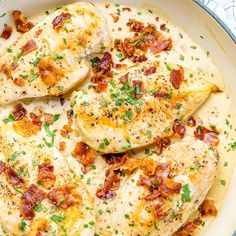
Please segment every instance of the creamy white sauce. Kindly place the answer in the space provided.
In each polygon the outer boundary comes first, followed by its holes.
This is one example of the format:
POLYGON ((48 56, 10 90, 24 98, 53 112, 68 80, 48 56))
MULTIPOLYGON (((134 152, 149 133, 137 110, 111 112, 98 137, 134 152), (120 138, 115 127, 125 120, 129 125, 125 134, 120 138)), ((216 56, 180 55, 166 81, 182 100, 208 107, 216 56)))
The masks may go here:
MULTIPOLYGON (((165 24, 170 32, 163 32, 167 37, 171 37, 174 41, 173 50, 161 53, 158 58, 150 54, 147 55, 150 60, 163 60, 169 62, 176 63, 193 70, 208 70, 212 75, 213 82, 223 90, 224 86, 221 80, 220 74, 212 62, 208 54, 188 36, 188 34, 168 21, 165 17, 160 16, 158 10, 151 9, 152 13, 147 8, 137 9, 132 8, 132 12, 122 11, 122 6, 116 6, 111 4, 107 9, 103 3, 96 4, 107 20, 110 32, 113 39, 118 38, 123 39, 131 35, 126 24, 130 18, 135 19, 144 23, 148 23, 155 24, 159 29, 161 24, 165 24), (116 14, 119 10, 121 13, 118 23, 114 23, 113 19, 110 14, 116 14), (156 17, 160 17, 157 23, 156 17)), ((220 141, 218 148, 220 156, 220 164, 219 169, 215 183, 207 197, 208 198, 215 200, 218 210, 220 210, 221 205, 230 183, 231 176, 234 165, 234 156, 235 154, 233 150, 236 145, 231 145, 236 141, 235 136, 235 127, 232 120, 232 109, 231 102, 226 92, 212 93, 207 101, 194 115, 195 119, 206 127, 210 128, 213 124, 220 133, 219 137, 220 141)), ((59 148, 60 141, 65 141, 67 146, 65 151, 61 153, 67 160, 71 167, 81 179, 86 186, 92 197, 94 197, 96 191, 103 183, 107 166, 101 157, 98 157, 92 170, 86 174, 81 171, 82 165, 71 155, 76 142, 81 141, 77 134, 72 132, 67 139, 60 136, 60 129, 68 122, 66 114, 71 108, 68 95, 65 99, 64 105, 61 105, 60 100, 56 98, 52 99, 48 98, 23 101, 24 106, 28 112, 33 112, 37 113, 38 109, 51 114, 60 114, 60 118, 49 128, 56 131, 55 147, 59 148)), ((0 108, 0 125, 4 123, 2 120, 8 117, 12 110, 14 103, 0 108)), ((42 139, 47 135, 42 127, 42 131, 36 136, 29 138, 29 142, 34 141, 37 143, 43 143, 42 139)), ((114 50, 112 53, 114 62, 119 63, 121 62, 114 50)), ((6 41, 1 50, 3 51, 10 45, 10 41, 6 41)), ((193 128, 187 128, 187 134, 193 136, 193 128)), ((126 60, 121 63, 129 65, 130 61, 126 60)), ((19 34, 15 33, 13 39, 19 34)), ((42 15, 34 20, 40 19, 42 15)), ((211 220, 207 220, 208 224, 211 220)))

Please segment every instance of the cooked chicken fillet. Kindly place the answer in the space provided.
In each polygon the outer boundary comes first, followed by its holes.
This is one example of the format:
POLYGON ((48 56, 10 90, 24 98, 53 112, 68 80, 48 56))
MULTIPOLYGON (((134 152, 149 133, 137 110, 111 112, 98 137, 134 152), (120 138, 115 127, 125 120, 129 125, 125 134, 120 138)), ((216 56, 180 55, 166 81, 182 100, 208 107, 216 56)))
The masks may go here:
POLYGON ((72 101, 76 118, 76 129, 81 136, 84 142, 94 149, 104 153, 116 153, 123 152, 130 149, 142 147, 150 144, 154 142, 157 136, 161 137, 167 137, 173 135, 172 127, 175 119, 185 120, 189 116, 204 103, 215 86, 205 79, 211 76, 201 71, 191 71, 187 68, 183 69, 176 65, 169 65, 166 63, 161 62, 159 63, 148 63, 137 66, 130 67, 120 74, 111 79, 106 91, 98 93, 90 87, 83 91, 75 92, 72 101), (176 85, 178 81, 181 82, 178 89, 176 85), (150 67, 153 72, 147 74, 150 67))
POLYGON ((187 138, 182 141, 168 147, 161 156, 152 155, 143 159, 144 164, 148 158, 150 164, 150 158, 154 161, 151 166, 145 166, 147 171, 147 169, 157 165, 157 172, 152 176, 147 178, 142 169, 138 169, 124 180, 116 192, 116 198, 107 200, 105 205, 103 200, 97 198, 95 202, 95 208, 100 210, 103 214, 97 214, 97 231, 103 235, 142 235, 145 231, 145 235, 170 236, 182 226, 187 220, 190 215, 198 208, 205 198, 215 179, 218 162, 218 158, 216 152, 206 144, 198 140, 191 138, 187 138), (148 184, 152 181, 152 192, 145 186, 140 186, 141 179, 148 184), (181 186, 179 193, 173 193, 169 192, 168 188, 177 190, 176 183, 181 186), (163 193, 157 196, 152 199, 150 196, 155 191, 163 193), (159 181, 155 179, 155 175, 158 176, 159 181), (160 182, 164 179, 164 184, 160 182), (144 199, 149 196, 149 200, 144 199), (166 196, 162 197, 165 192, 166 196))
POLYGON ((16 134, 9 124, 0 128, 0 149, 2 150, 0 162, 0 169, 1 189, 0 196, 1 220, 0 222, 7 235, 39 235, 62 235, 66 233, 68 235, 94 235, 94 229, 93 201, 86 189, 74 172, 70 170, 67 163, 55 148, 47 148, 30 142, 26 139, 16 134), (5 169, 2 168, 5 164, 5 169))
POLYGON ((84 79, 90 71, 90 67, 87 58, 90 54, 102 52, 110 43, 110 38, 106 24, 106 22, 101 14, 91 3, 79 2, 65 6, 45 17, 41 22, 36 25, 28 32, 23 35, 5 52, 0 57, 0 104, 6 104, 24 98, 41 97, 49 95, 59 95, 65 93, 84 79))

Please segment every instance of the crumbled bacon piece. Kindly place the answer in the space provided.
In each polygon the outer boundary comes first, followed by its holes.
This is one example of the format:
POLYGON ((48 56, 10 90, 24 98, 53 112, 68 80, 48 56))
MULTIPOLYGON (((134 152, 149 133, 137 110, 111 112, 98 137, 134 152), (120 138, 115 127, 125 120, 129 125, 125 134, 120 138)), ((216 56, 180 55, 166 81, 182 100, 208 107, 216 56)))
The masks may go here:
POLYGON ((185 223, 177 232, 172 235, 174 236, 188 236, 192 234, 197 228, 198 226, 202 224, 202 220, 199 218, 196 219, 190 222, 185 223))
POLYGON ((37 134, 41 129, 41 126, 37 125, 36 125, 30 120, 26 117, 24 117, 24 118, 18 121, 14 122, 13 126, 15 131, 20 135, 24 137, 30 137, 37 134))
MULTIPOLYGON (((127 158, 130 158, 130 155, 127 153, 120 153, 116 154, 104 154, 102 157, 108 165, 118 166, 119 164, 119 166, 123 165, 127 158)), ((116 167, 115 169, 117 169, 116 167)))
POLYGON ((126 73, 126 74, 122 76, 118 79, 121 84, 124 84, 128 81, 129 77, 129 73, 126 73))
POLYGON ((97 84, 106 84, 107 83, 107 79, 105 75, 97 74, 98 75, 94 75, 91 79, 91 82, 97 84))
POLYGON ((64 25, 66 21, 66 20, 70 19, 72 15, 69 13, 61 13, 59 16, 55 17, 55 18, 52 22, 54 31, 55 30, 60 30, 64 25))
POLYGON ((135 56, 132 60, 132 62, 137 63, 137 62, 141 63, 142 62, 147 61, 148 58, 144 55, 140 55, 142 56, 135 56))
POLYGON ((70 125, 67 124, 62 127, 64 128, 60 130, 60 133, 62 137, 67 138, 68 136, 73 130, 70 125))
POLYGON ((6 169, 7 168, 5 163, 1 161, 0 162, 0 174, 4 172, 6 169))
POLYGON ((144 70, 144 74, 145 76, 155 73, 157 71, 156 67, 152 66, 153 67, 147 68, 144 70))
POLYGON ((134 80, 133 83, 134 92, 134 96, 137 100, 138 99, 142 96, 142 92, 144 87, 143 82, 140 80, 134 80))
POLYGON ((128 7, 124 7, 123 6, 122 11, 126 11, 131 12, 131 8, 128 7))
POLYGON ((127 68, 127 66, 128 65, 124 64, 113 63, 113 68, 114 68, 118 70, 123 70, 127 68))
POLYGON ((13 111, 12 113, 16 121, 23 119, 23 117, 25 117, 27 113, 27 111, 20 102, 19 104, 18 102, 18 104, 14 106, 13 111))
POLYGON ((46 219, 40 219, 40 221, 38 223, 37 227, 37 231, 36 236, 43 236, 42 232, 43 233, 44 232, 48 232, 50 229, 50 224, 48 220, 46 219))
POLYGON ((120 18, 120 16, 116 14, 111 13, 109 14, 112 18, 114 23, 118 22, 120 18))
POLYGON ((151 47, 151 51, 154 53, 158 53, 162 51, 170 51, 172 47, 172 40, 170 39, 166 40, 165 40, 161 42, 159 42, 156 44, 155 44, 151 47))
POLYGON ((184 80, 184 70, 181 66, 179 70, 175 70, 173 69, 170 74, 170 76, 171 82, 173 86, 175 89, 179 89, 180 85, 184 80))
POLYGON ((214 200, 207 200, 209 199, 205 200, 204 201, 199 208, 199 210, 202 216, 215 216, 213 217, 217 216, 217 212, 218 212, 215 206, 214 200))
POLYGON ((12 70, 14 70, 20 65, 16 62, 12 62, 10 67, 11 67, 12 70))
POLYGON ((128 23, 127 24, 128 27, 129 25, 130 31, 139 32, 143 32, 145 28, 144 23, 138 21, 134 19, 129 19, 128 23))
POLYGON ((14 186, 17 186, 24 183, 24 179, 15 172, 15 170, 9 167, 7 169, 6 167, 5 174, 7 179, 9 183, 10 183, 14 186))
POLYGON ((22 55, 24 56, 33 51, 38 49, 38 47, 34 40, 31 40, 27 42, 22 48, 22 55))
POLYGON ((164 148, 168 147, 171 143, 171 140, 168 138, 163 138, 161 139, 158 135, 155 140, 155 143, 158 147, 159 148, 159 152, 157 153, 158 155, 162 154, 164 148))
POLYGON ((44 122, 46 123, 53 124, 54 122, 54 118, 52 114, 47 113, 43 113, 44 118, 44 122))
POLYGON ((61 68, 58 67, 50 58, 46 59, 44 59, 40 58, 38 65, 39 73, 39 75, 44 83, 49 86, 55 86, 58 80, 59 81, 64 74, 61 68))
POLYGON ((156 217, 160 220, 160 219, 164 219, 163 218, 166 214, 164 210, 165 206, 163 203, 163 205, 161 204, 157 204, 154 208, 154 213, 156 217))
POLYGON ((41 117, 42 116, 39 116, 34 113, 30 112, 30 117, 32 120, 32 122, 33 124, 39 126, 40 128, 42 124, 41 117))
POLYGON ((107 84, 99 84, 95 86, 94 85, 94 90, 98 93, 106 91, 106 90, 108 86, 107 84))
POLYGON ((189 117, 187 121, 187 125, 190 127, 194 127, 196 124, 196 123, 195 119, 191 116, 192 117, 189 117))
POLYGON ((17 32, 24 33, 28 32, 30 29, 34 27, 34 24, 32 22, 28 22, 27 18, 21 13, 23 12, 17 11, 13 11, 13 13, 12 13, 16 28, 17 32))
POLYGON ((120 183, 120 178, 118 174, 114 171, 109 169, 108 170, 106 173, 106 177, 104 181, 104 185, 103 188, 97 190, 96 195, 98 198, 105 199, 111 199, 115 197, 116 195, 115 190, 119 187, 120 183))
POLYGON ((65 185, 60 187, 59 187, 52 190, 47 194, 48 199, 56 206, 59 207, 63 207, 61 208, 66 209, 71 206, 72 206, 81 202, 81 197, 79 193, 77 193, 76 188, 75 186, 69 185, 65 185))
POLYGON ((93 68, 94 72, 101 72, 101 74, 103 74, 111 70, 113 64, 112 55, 108 52, 106 52, 101 59, 97 58, 98 64, 98 66, 93 68))
POLYGON ((173 126, 173 130, 177 137, 181 138, 182 139, 184 138, 186 131, 185 125, 184 125, 183 121, 179 120, 180 119, 175 119, 174 122, 173 126))
POLYGON ((69 126, 70 124, 71 126, 73 122, 74 112, 71 108, 71 110, 67 111, 67 117, 69 126))
POLYGON ((136 40, 136 38, 125 38, 123 45, 123 48, 124 54, 128 56, 128 57, 132 57, 135 53, 136 50, 134 44, 136 40))
POLYGON ((91 167, 94 163, 97 156, 96 152, 93 150, 86 144, 82 142, 77 142, 76 144, 73 152, 72 155, 77 158, 79 162, 83 165, 84 169, 83 170, 85 173, 89 171, 91 167))
POLYGON ((160 92, 158 91, 154 93, 154 97, 157 98, 166 98, 168 95, 168 93, 160 92))
POLYGON ((47 162, 46 162, 42 164, 37 168, 39 169, 38 176, 38 180, 42 186, 48 189, 50 189, 54 185, 56 180, 56 176, 54 174, 54 166, 47 162))
POLYGON ((18 78, 14 78, 13 83, 18 86, 21 87, 25 86, 26 82, 27 81, 23 78, 19 77, 18 78))
POLYGON ((1 34, 1 37, 7 40, 8 39, 9 39, 12 33, 12 27, 6 24, 4 24, 4 28, 1 34))
POLYGON ((2 64, 0 71, 4 74, 5 74, 7 78, 11 78, 12 77, 11 68, 6 64, 2 64))
POLYGON ((163 196, 169 196, 171 195, 180 193, 181 187, 182 189, 182 184, 180 183, 175 182, 171 179, 165 179, 162 185, 160 185, 158 189, 163 196))
POLYGON ((166 29, 166 24, 161 24, 160 27, 161 30, 165 31, 166 29))
POLYGON ((141 168, 143 171, 145 175, 150 176, 154 175, 157 167, 157 161, 156 163, 153 159, 149 158, 145 158, 145 159, 142 163, 141 168))
POLYGON ((194 134, 195 138, 196 138, 203 141, 204 142, 215 147, 218 146, 219 142, 218 133, 217 133, 214 131, 212 131, 202 126, 197 126, 196 131, 195 129, 194 134))
POLYGON ((22 196, 21 198, 20 209, 21 214, 23 218, 31 220, 34 218, 35 214, 34 209, 32 209, 46 197, 46 193, 35 185, 36 184, 31 184, 30 186, 22 196))

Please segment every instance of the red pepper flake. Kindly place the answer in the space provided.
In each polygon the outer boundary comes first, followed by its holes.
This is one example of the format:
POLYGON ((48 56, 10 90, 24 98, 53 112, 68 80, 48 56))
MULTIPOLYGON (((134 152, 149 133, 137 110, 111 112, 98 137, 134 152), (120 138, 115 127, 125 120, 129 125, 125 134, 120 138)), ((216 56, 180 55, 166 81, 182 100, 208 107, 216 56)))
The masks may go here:
POLYGON ((66 20, 71 18, 72 15, 69 13, 62 13, 58 16, 52 21, 54 31, 55 30, 60 30, 64 25, 66 20))
POLYGON ((32 209, 46 197, 46 193, 42 190, 36 185, 35 184, 31 184, 29 188, 26 191, 21 198, 20 209, 21 214, 23 218, 31 220, 34 218, 35 214, 34 209, 32 209))
POLYGON ((183 121, 179 120, 180 119, 175 119, 174 121, 173 130, 177 137, 181 138, 182 139, 184 138, 186 131, 185 125, 184 125, 183 121))
POLYGON ((1 34, 1 37, 7 40, 8 39, 9 39, 12 33, 12 27, 6 24, 4 24, 4 28, 1 34))
POLYGON ((175 89, 179 89, 181 83, 183 82, 184 78, 184 70, 181 66, 179 70, 175 70, 173 69, 170 74, 170 79, 172 84, 175 89))
POLYGON ((194 127, 196 125, 196 121, 195 121, 194 117, 190 116, 192 117, 189 117, 187 121, 187 125, 190 127, 194 127))
POLYGON ((214 131, 212 131, 202 126, 197 126, 196 130, 194 131, 194 135, 197 139, 201 140, 209 145, 214 146, 214 147, 218 146, 219 142, 218 133, 217 133, 214 131))
POLYGON ((30 41, 26 43, 28 44, 25 44, 22 48, 22 55, 24 56, 29 53, 33 51, 38 49, 38 47, 34 40, 30 40, 30 41))
POLYGON ((151 51, 154 53, 158 53, 162 51, 170 51, 172 48, 172 40, 170 39, 166 40, 165 40, 160 43, 155 44, 151 47, 151 51))
POLYGON ((25 109, 21 103, 18 103, 18 104, 14 106, 13 111, 12 113, 16 121, 23 119, 26 115, 27 114, 27 110, 25 109))
POLYGON ((34 27, 34 24, 32 22, 28 22, 27 18, 21 13, 23 12, 18 11, 14 10, 16 11, 12 11, 14 12, 12 13, 16 28, 17 32, 24 33, 28 32, 30 29, 34 27))
POLYGON ((144 74, 145 76, 156 73, 157 70, 156 67, 152 66, 154 67, 147 68, 144 70, 144 74))

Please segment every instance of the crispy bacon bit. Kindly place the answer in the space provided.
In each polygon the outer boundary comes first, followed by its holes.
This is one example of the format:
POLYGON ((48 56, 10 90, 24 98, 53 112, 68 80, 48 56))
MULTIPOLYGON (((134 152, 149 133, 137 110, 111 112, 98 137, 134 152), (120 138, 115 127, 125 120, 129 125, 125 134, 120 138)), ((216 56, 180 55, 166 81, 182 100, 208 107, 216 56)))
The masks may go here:
POLYGON ((111 199, 115 197, 116 195, 115 190, 119 187, 120 183, 120 178, 118 174, 115 171, 108 169, 106 173, 106 177, 104 181, 104 185, 103 188, 97 190, 96 195, 98 198, 103 199, 111 199))
POLYGON ((62 70, 50 59, 51 58, 45 59, 40 58, 38 65, 39 71, 39 75, 44 83, 49 86, 55 86, 58 80, 59 81, 64 74, 62 70))
POLYGON ((171 143, 171 142, 170 138, 163 138, 161 139, 158 135, 155 140, 155 144, 158 146, 159 150, 158 154, 157 152, 158 155, 162 154, 163 150, 164 149, 168 147, 171 143))
POLYGON ((71 126, 73 122, 74 112, 71 108, 71 110, 67 111, 67 117, 69 126, 70 124, 71 126))
POLYGON ((24 56, 33 51, 38 49, 38 47, 34 40, 31 40, 27 42, 22 48, 22 55, 24 56))
POLYGON ((72 15, 69 13, 62 13, 58 16, 52 21, 54 31, 55 30, 60 30, 64 25, 66 21, 66 20, 70 19, 72 15))
POLYGON ((13 13, 12 13, 16 28, 17 32, 24 33, 28 32, 30 29, 34 27, 34 24, 32 22, 28 22, 27 18, 21 13, 23 12, 17 11, 13 11, 13 13))
POLYGON ((109 8, 110 6, 110 4, 109 3, 105 3, 105 8, 109 8))
POLYGON ((123 6, 122 11, 126 11, 131 12, 131 8, 128 7, 124 7, 123 6))
POLYGON ((163 196, 169 196, 171 195, 180 193, 181 187, 182 189, 182 184, 180 183, 174 182, 173 179, 168 179, 170 178, 166 179, 165 179, 163 184, 159 186, 159 189, 158 189, 163 196))
POLYGON ((172 47, 172 40, 171 39, 165 40, 160 43, 161 42, 157 42, 159 43, 151 47, 151 51, 154 53, 158 53, 162 51, 170 51, 172 47))
POLYGON ((66 142, 62 141, 61 141, 59 145, 59 150, 61 151, 65 151, 66 147, 66 142))
POLYGON ((62 127, 64 128, 60 130, 60 133, 62 137, 67 138, 68 136, 73 130, 70 125, 67 124, 62 127))
MULTIPOLYGON (((120 153, 116 154, 104 154, 102 157, 108 165, 119 166, 123 165, 127 158, 131 158, 130 157, 129 153, 120 153)), ((116 167, 115 169, 117 169, 116 167)))
POLYGON ((7 78, 11 78, 12 76, 11 70, 9 66, 6 64, 2 64, 1 69, 0 71, 4 74, 5 74, 7 78))
POLYGON ((93 150, 86 144, 82 142, 77 142, 76 144, 73 152, 72 155, 78 159, 78 161, 82 164, 84 168, 82 169, 84 173, 87 173, 91 168, 94 163, 97 156, 96 152, 93 150))
POLYGON ((12 70, 14 70, 20 65, 16 62, 12 62, 10 67, 11 67, 12 70))
POLYGON ((66 209, 71 206, 72 206, 81 202, 81 197, 79 193, 77 193, 76 188, 75 186, 69 185, 65 185, 60 187, 59 187, 52 190, 47 194, 48 199, 56 206, 59 207, 63 207, 61 208, 66 209))
POLYGON ((189 117, 187 121, 187 125, 190 127, 194 127, 196 124, 196 123, 195 119, 191 116, 192 117, 189 117))
POLYGON ((196 138, 203 141, 204 142, 210 145, 215 147, 218 146, 219 142, 218 133, 217 133, 214 131, 212 131, 202 126, 197 126, 196 131, 195 129, 194 134, 195 138, 196 138))
POLYGON ((42 164, 37 168, 39 169, 38 176, 38 180, 42 186, 48 189, 50 189, 54 185, 56 180, 56 176, 54 174, 54 166, 47 162, 46 162, 42 164))
POLYGON ((27 110, 23 107, 21 103, 18 103, 18 104, 14 106, 13 111, 12 113, 16 121, 18 121, 22 119, 24 118, 22 117, 25 117, 27 113, 27 110))
POLYGON ((144 74, 145 76, 155 73, 157 69, 155 68, 157 67, 152 66, 154 67, 147 68, 144 70, 144 74))
POLYGON ((110 13, 109 15, 112 17, 114 23, 118 22, 120 17, 118 16, 120 15, 110 13))
POLYGON ((43 30, 42 29, 38 29, 35 33, 36 36, 39 36, 41 34, 43 30))
POLYGON ((41 129, 41 126, 37 125, 36 125, 30 120, 26 117, 24 117, 24 118, 16 122, 14 122, 13 126, 15 131, 20 135, 24 137, 30 137, 37 134, 41 129))
POLYGON ((140 80, 134 80, 133 83, 134 93, 134 97, 137 99, 141 98, 143 89, 144 86, 142 81, 140 80))
POLYGON ((105 75, 98 74, 96 75, 91 78, 91 82, 97 84, 106 84, 107 83, 107 79, 105 75))
POLYGON ((143 23, 138 21, 134 19, 129 19, 128 23, 127 24, 128 27, 129 25, 130 31, 139 32, 144 32, 145 27, 143 23))
POLYGON ((108 86, 107 84, 101 84, 94 86, 94 90, 98 93, 106 91, 106 90, 108 86))
POLYGON ((101 74, 103 74, 111 70, 113 64, 112 55, 108 52, 106 52, 101 59, 97 58, 96 58, 98 62, 98 66, 93 68, 94 72, 101 72, 101 74))
POLYGON ((43 113, 44 118, 44 122, 46 123, 53 124, 54 122, 54 118, 52 114, 47 113, 43 113))
POLYGON ((1 34, 1 37, 7 40, 8 39, 9 39, 12 33, 12 27, 6 24, 4 24, 4 28, 1 34))
POLYGON ((129 73, 126 73, 126 74, 122 76, 118 79, 121 84, 124 84, 128 81, 129 77, 129 73))
POLYGON ((180 85, 183 81, 184 79, 184 70, 181 66, 179 70, 172 70, 170 74, 170 76, 171 82, 173 86, 175 89, 179 89, 180 85))
POLYGON ((181 120, 177 119, 174 120, 173 130, 176 136, 182 139, 184 138, 186 131, 185 125, 184 124, 181 120))
POLYGON ((12 168, 8 167, 5 171, 5 174, 8 181, 10 183, 14 186, 17 186, 24 183, 24 179, 15 172, 12 168))
POLYGON ((142 56, 135 56, 132 60, 133 63, 138 63, 139 62, 140 63, 146 61, 147 61, 148 58, 144 55, 140 55, 142 56))
POLYGON ((114 68, 118 70, 123 70, 127 68, 127 66, 128 65, 124 64, 113 63, 113 68, 114 68))
POLYGON ((199 208, 199 210, 202 216, 215 216, 213 217, 217 216, 217 212, 218 212, 215 206, 214 200, 204 200, 204 201, 199 208))
POLYGON ((154 212, 155 216, 159 219, 163 219, 163 218, 166 214, 164 209, 165 207, 164 203, 163 205, 161 204, 157 204, 154 208, 154 212))
POLYGON ((202 220, 199 218, 196 219, 190 222, 185 223, 177 232, 172 235, 174 236, 188 236, 192 234, 197 228, 198 226, 202 224, 202 220))
POLYGON ((168 95, 168 93, 160 92, 158 91, 154 93, 154 97, 157 98, 166 98, 168 95))
POLYGON ((19 77, 17 79, 16 77, 13 81, 14 84, 20 87, 21 87, 25 86, 26 82, 27 81, 23 78, 19 77))
POLYGON ((157 166, 157 162, 156 162, 150 158, 146 158, 142 163, 141 165, 141 169, 142 169, 145 175, 149 176, 153 176, 155 173, 157 166))
POLYGON ((41 202, 46 196, 46 193, 35 185, 36 184, 31 184, 30 186, 21 198, 20 209, 21 214, 23 218, 28 219, 30 220, 34 218, 35 214, 34 210, 33 209, 36 205, 37 204, 41 202))
POLYGON ((48 232, 50 229, 50 224, 48 220, 46 219, 39 219, 39 222, 36 223, 38 223, 37 228, 37 232, 35 236, 43 236, 42 232, 43 233, 44 232, 48 232))
POLYGON ((30 117, 32 120, 32 122, 33 124, 39 126, 40 128, 42 124, 41 117, 42 116, 39 116, 34 113, 30 112, 30 117))
POLYGON ((161 24, 160 27, 161 30, 165 31, 166 29, 166 24, 161 24))

